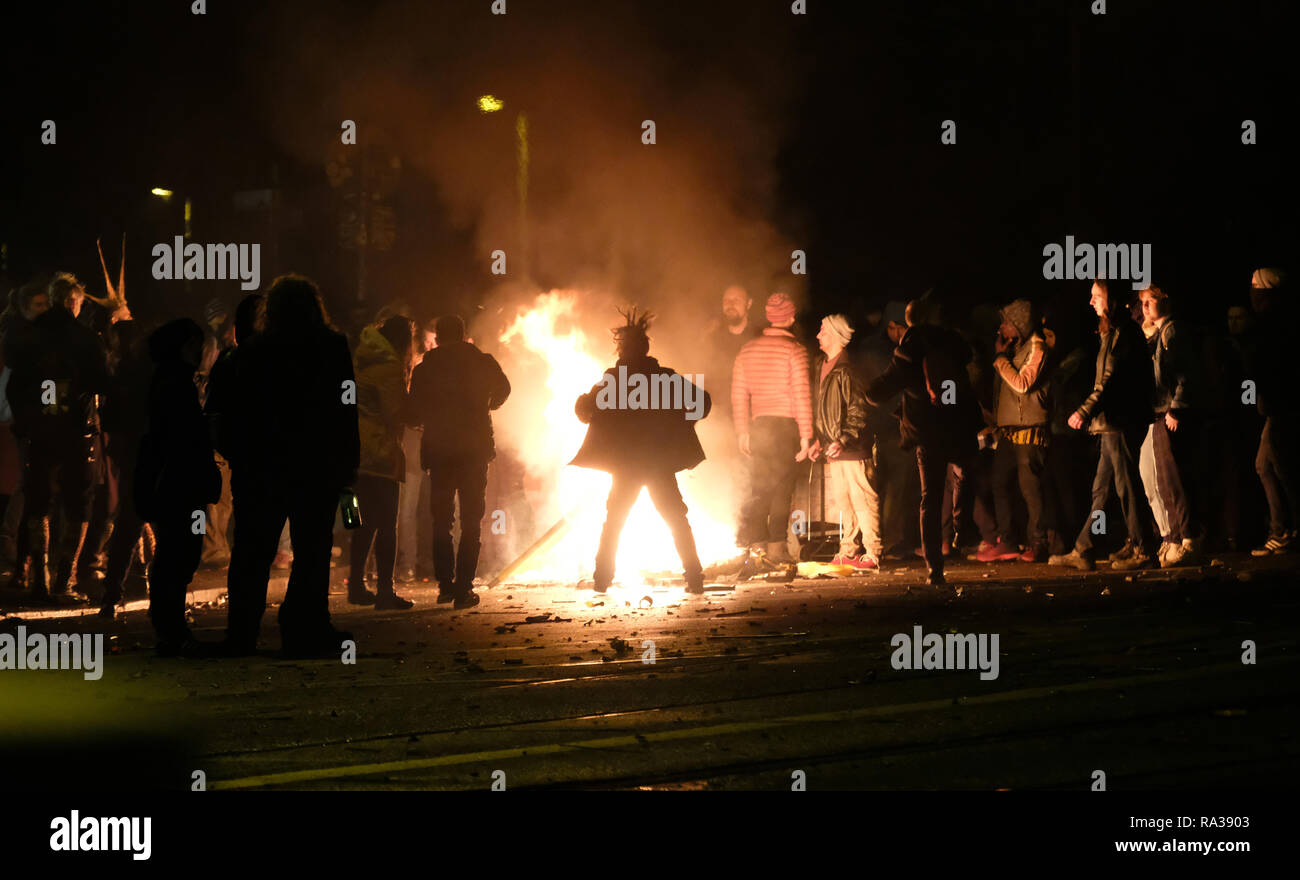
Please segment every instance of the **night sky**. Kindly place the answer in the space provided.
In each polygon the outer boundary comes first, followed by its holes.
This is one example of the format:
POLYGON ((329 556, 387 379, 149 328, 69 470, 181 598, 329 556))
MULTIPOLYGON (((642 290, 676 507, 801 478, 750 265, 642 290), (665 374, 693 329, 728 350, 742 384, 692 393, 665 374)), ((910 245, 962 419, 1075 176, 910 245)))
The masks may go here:
MULTIPOLYGON (((596 82, 625 50, 654 61, 642 93, 636 73, 609 73, 625 101, 610 101, 607 113, 628 120, 628 151, 637 150, 642 117, 672 120, 723 155, 742 153, 745 170, 725 193, 737 215, 757 218, 809 255, 808 304, 817 313, 914 296, 933 286, 957 304, 1087 292, 1042 279, 1042 246, 1071 234, 1083 242, 1152 242, 1156 282, 1179 290, 1217 320, 1229 297, 1243 296, 1253 266, 1289 263, 1296 232, 1295 70, 1288 2, 1108 2, 1106 15, 1092 15, 1087 1, 808 3, 808 15, 793 16, 788 2, 626 3, 510 0, 506 17, 489 15, 489 0, 425 4, 235 3, 210 0, 204 17, 191 14, 189 2, 44 3, 8 16, 1 231, 6 289, 40 271, 68 268, 99 284, 93 241, 128 235, 131 305, 159 315, 197 312, 209 296, 238 297, 235 284, 205 281, 183 296, 148 277, 148 247, 181 232, 179 199, 166 204, 148 193, 159 185, 193 197, 195 241, 268 241, 266 218, 233 210, 234 192, 276 188, 275 246, 263 245, 263 280, 292 269, 317 277, 335 310, 352 308, 357 259, 338 245, 335 197, 324 170, 342 118, 383 120, 403 167, 392 201, 399 231, 392 250, 368 257, 370 311, 392 295, 409 298, 424 315, 473 303, 493 282, 475 235, 482 219, 448 194, 448 183, 414 156, 419 138, 401 129, 410 112, 345 103, 340 97, 379 79, 389 91, 417 81, 437 115, 424 121, 474 147, 481 121, 470 108, 460 129, 436 102, 474 92, 502 64, 493 40, 510 39, 512 63, 491 90, 508 93, 552 57, 545 40, 559 28, 573 39, 563 56, 596 82), (752 129, 708 118, 697 101, 676 121, 670 95, 699 94, 702 81, 761 113, 752 129), (57 120, 58 145, 39 143, 43 119, 57 120), (957 122, 957 145, 939 143, 944 119, 957 122), (1258 144, 1240 143, 1244 119, 1256 121, 1258 144), (365 58, 394 60, 378 73, 365 58), (761 149, 738 141, 760 131, 761 149), (353 40, 355 53, 338 53, 339 40, 353 40)), ((566 149, 566 131, 549 129, 543 112, 536 117, 539 168, 566 149)), ((541 178, 531 192, 541 212, 564 194, 541 178)), ((538 281, 565 284, 562 261, 538 281)))

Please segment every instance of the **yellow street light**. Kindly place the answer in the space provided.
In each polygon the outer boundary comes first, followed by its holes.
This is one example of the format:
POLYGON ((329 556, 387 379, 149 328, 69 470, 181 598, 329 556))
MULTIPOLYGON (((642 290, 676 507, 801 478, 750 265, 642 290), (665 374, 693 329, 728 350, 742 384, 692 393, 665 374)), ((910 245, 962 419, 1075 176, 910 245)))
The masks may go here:
POLYGON ((151 194, 166 199, 170 199, 174 194, 172 190, 156 187, 151 189, 151 194))
POLYGON ((477 105, 481 113, 488 113, 500 110, 504 107, 504 102, 492 95, 485 95, 478 98, 477 105))

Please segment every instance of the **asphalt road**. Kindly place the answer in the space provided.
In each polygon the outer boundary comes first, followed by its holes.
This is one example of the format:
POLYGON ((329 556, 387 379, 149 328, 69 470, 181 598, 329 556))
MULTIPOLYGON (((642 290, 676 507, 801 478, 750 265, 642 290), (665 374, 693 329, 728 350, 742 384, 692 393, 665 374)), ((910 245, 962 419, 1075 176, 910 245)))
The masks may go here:
MULTIPOLYGON (((953 565, 948 575, 963 591, 955 600, 924 586, 918 562, 867 577, 712 584, 704 597, 688 597, 678 585, 616 587, 603 597, 568 585, 480 588, 483 604, 466 612, 436 605, 430 584, 402 588, 418 605, 408 613, 350 608, 338 583, 331 598, 337 625, 356 632, 357 662, 281 660, 272 607, 258 657, 214 662, 155 658, 146 614, 137 609, 108 624, 90 616, 24 618, 28 630, 104 632, 112 647, 99 682, 60 672, 0 672, 0 683, 40 689, 43 708, 11 712, 0 733, 30 741, 56 730, 68 741, 94 742, 105 725, 136 746, 165 730, 184 741, 175 762, 160 761, 156 783, 188 788, 197 769, 208 788, 377 789, 622 788, 787 790, 800 782, 810 789, 1089 789, 1101 770, 1108 789, 1287 787, 1300 777, 1296 576, 1300 558, 1221 557, 1215 566, 1135 573, 1080 573, 1021 563, 953 565), (924 632, 998 635, 998 677, 967 669, 895 669, 891 639, 920 625, 924 632), (1245 641, 1255 643, 1256 663, 1242 663, 1245 641)), ((206 572, 196 582, 195 628, 201 638, 217 640, 224 624, 219 572, 206 572)), ((18 611, 0 621, 7 632, 21 621, 18 611)))

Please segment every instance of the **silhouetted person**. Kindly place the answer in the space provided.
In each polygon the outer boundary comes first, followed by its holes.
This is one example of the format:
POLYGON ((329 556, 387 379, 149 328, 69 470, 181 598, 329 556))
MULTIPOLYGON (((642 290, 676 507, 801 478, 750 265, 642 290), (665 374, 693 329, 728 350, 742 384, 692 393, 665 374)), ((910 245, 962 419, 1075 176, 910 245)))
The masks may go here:
POLYGON ((1297 530, 1300 526, 1300 466, 1296 451, 1300 444, 1300 397, 1297 393, 1292 346, 1297 310, 1284 272, 1274 268, 1260 268, 1252 274, 1251 303, 1259 319, 1259 336, 1248 374, 1257 382, 1257 409, 1265 418, 1256 458, 1256 469, 1267 499, 1269 511, 1269 537, 1263 546, 1251 551, 1254 556, 1280 555, 1294 550, 1297 530))
POLYGON ((593 389, 577 399, 574 410, 581 421, 590 425, 583 444, 571 464, 610 472, 612 482, 606 505, 607 512, 595 561, 594 590, 604 593, 613 581, 619 539, 628 515, 644 486, 670 529, 684 568, 687 592, 703 593, 703 574, 685 504, 676 481, 675 472, 696 467, 705 457, 695 433, 695 421, 706 416, 711 408, 710 394, 649 356, 648 312, 638 316, 635 309, 626 314, 627 324, 614 330, 618 359, 593 389), (646 406, 635 405, 634 388, 650 389, 656 385, 669 391, 645 401, 646 406))
POLYGON ((908 328, 895 350, 888 368, 867 386, 867 399, 876 406, 902 391, 901 437, 904 448, 914 448, 921 483, 920 532, 931 585, 944 585, 941 514, 949 462, 953 465, 955 482, 953 520, 959 523, 963 513, 958 502, 964 498, 960 485, 977 451, 977 434, 983 423, 966 368, 974 356, 970 345, 955 331, 928 323, 928 305, 921 299, 908 304, 905 318, 908 328))
POLYGON ((510 392, 510 383, 496 360, 466 340, 463 319, 452 315, 438 318, 435 331, 436 345, 413 371, 407 423, 422 426, 421 465, 429 474, 433 529, 433 551, 435 575, 440 587, 438 602, 453 602, 456 608, 472 607, 480 601, 472 589, 480 550, 481 521, 484 514, 488 463, 496 456, 490 413, 504 403, 510 392), (452 535, 456 498, 460 506, 460 542, 453 557, 452 535))
POLYGON ((108 387, 101 406, 101 422, 106 440, 105 450, 117 497, 114 526, 107 545, 108 562, 100 615, 111 619, 125 592, 125 584, 145 523, 134 503, 134 477, 140 444, 148 425, 150 390, 153 368, 145 340, 139 339, 137 322, 124 319, 112 325, 107 332, 110 342, 110 375, 108 387))
POLYGON ((394 592, 399 497, 406 470, 402 440, 409 379, 413 357, 415 324, 409 317, 394 314, 381 325, 364 327, 356 353, 357 399, 361 444, 360 466, 355 486, 363 523, 352 534, 348 599, 351 604, 372 604, 381 609, 408 609, 414 604, 394 592), (365 589, 364 573, 373 542, 377 571, 376 594, 365 589))
POLYGON ((35 318, 27 332, 19 334, 7 348, 12 372, 8 392, 14 416, 14 432, 23 445, 25 517, 29 532, 31 563, 29 584, 36 595, 47 594, 46 565, 48 549, 56 567, 48 592, 66 593, 75 559, 79 556, 91 513, 97 416, 95 398, 107 389, 106 354, 96 333, 76 320, 86 292, 74 276, 60 272, 48 286, 49 309, 35 318), (50 546, 50 503, 57 490, 64 521, 54 547, 50 546))
POLYGON ((278 613, 283 649, 288 657, 338 656, 352 634, 334 629, 330 620, 328 597, 334 520, 342 491, 354 482, 360 456, 353 365, 346 338, 329 324, 315 284, 302 276, 286 275, 274 280, 267 293, 265 331, 237 349, 236 390, 233 396, 231 453, 233 494, 235 501, 235 548, 232 552, 231 603, 227 650, 238 654, 255 649, 271 566, 287 518, 294 554, 286 595, 278 613))
POLYGON ((171 321, 149 336, 149 352, 155 366, 148 397, 148 429, 140 447, 133 488, 135 510, 152 525, 157 544, 150 572, 150 616, 156 635, 156 652, 161 656, 204 656, 212 648, 199 643, 190 631, 185 618, 186 591, 199 564, 206 522, 204 508, 220 495, 221 481, 193 378, 202 355, 203 332, 196 322, 188 318, 171 321))

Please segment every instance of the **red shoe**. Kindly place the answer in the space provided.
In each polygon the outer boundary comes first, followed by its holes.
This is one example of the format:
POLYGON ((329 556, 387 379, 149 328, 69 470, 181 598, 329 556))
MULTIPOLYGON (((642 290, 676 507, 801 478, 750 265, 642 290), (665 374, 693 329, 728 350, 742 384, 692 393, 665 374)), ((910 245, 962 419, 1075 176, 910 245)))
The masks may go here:
POLYGON ((988 563, 1018 559, 1021 555, 1021 551, 1010 547, 999 539, 996 544, 990 544, 980 549, 975 555, 976 561, 988 563))
POLYGON ((846 562, 858 571, 868 572, 879 571, 879 566, 876 560, 864 554, 858 557, 848 557, 846 562))
POLYGON ((1045 545, 1041 543, 1029 545, 1022 554, 1018 558, 1020 561, 1030 563, 1039 563, 1046 562, 1048 556, 1045 545))

